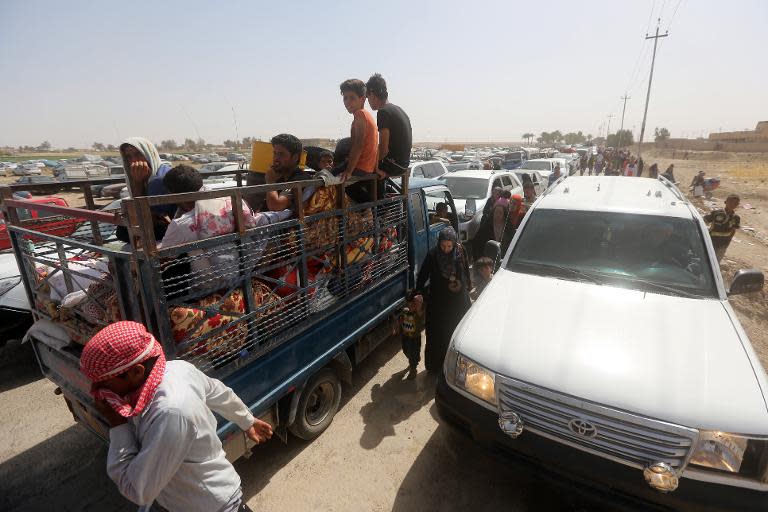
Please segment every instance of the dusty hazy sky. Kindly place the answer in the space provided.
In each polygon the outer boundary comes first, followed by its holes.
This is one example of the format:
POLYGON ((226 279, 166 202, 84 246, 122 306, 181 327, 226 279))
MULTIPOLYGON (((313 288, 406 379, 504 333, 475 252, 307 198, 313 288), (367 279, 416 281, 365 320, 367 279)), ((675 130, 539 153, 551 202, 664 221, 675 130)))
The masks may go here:
POLYGON ((639 133, 652 45, 643 39, 659 15, 671 35, 660 43, 646 135, 656 126, 666 126, 674 136, 701 136, 712 130, 753 128, 758 120, 768 119, 768 0, 600 0, 433 2, 391 0, 387 2, 266 2, 136 1, 128 2, 1 0, 0 5, 0 145, 36 145, 47 138, 55 147, 88 146, 93 142, 116 143, 127 136, 144 135, 154 140, 200 136, 213 143, 235 137, 234 108, 240 136, 268 137, 283 130, 304 137, 337 137, 347 133, 350 119, 341 102, 337 86, 343 79, 381 72, 389 83, 390 99, 410 113, 416 140, 518 140, 524 131, 578 131, 597 135, 608 114, 616 114, 610 130, 618 128, 621 114, 620 96, 629 91, 625 126, 639 133))

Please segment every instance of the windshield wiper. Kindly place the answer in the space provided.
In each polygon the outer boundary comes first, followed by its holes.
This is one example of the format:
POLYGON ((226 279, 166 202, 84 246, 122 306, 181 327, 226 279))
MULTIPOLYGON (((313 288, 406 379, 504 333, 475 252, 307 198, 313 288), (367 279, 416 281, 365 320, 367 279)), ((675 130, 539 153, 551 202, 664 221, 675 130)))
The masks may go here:
POLYGON ((581 271, 572 268, 554 264, 535 262, 517 261, 511 263, 516 264, 520 264, 558 271, 565 272, 581 278, 582 280, 586 280, 594 284, 601 285, 604 283, 597 276, 581 271))

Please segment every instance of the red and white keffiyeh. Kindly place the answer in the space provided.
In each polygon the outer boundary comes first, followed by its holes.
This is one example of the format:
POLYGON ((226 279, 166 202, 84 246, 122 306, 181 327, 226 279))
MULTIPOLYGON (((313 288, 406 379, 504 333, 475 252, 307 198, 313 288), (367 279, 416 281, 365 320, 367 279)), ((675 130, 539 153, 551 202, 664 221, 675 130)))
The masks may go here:
POLYGON ((139 415, 153 397, 164 375, 166 361, 161 345, 146 329, 142 324, 130 321, 120 321, 105 327, 89 340, 84 349, 80 361, 81 372, 94 383, 90 392, 97 400, 103 399, 119 414, 126 418, 139 415), (144 384, 130 395, 123 397, 107 389, 98 387, 98 383, 119 375, 136 365, 155 357, 158 358, 144 384))

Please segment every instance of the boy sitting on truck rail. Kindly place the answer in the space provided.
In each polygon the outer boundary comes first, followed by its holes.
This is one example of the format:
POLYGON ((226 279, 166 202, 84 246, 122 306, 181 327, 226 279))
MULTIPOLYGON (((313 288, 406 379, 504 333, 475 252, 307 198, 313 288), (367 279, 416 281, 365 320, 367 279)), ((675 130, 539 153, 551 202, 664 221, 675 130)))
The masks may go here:
POLYGON ((222 382, 208 377, 188 362, 180 360, 166 361, 161 345, 140 323, 126 321, 112 323, 100 331, 85 345, 80 361, 81 372, 93 383, 92 393, 96 399, 96 407, 110 425, 107 472, 125 497, 140 505, 150 505, 156 500, 169 511, 199 512, 218 511, 234 512, 251 510, 242 501, 240 478, 226 457, 216 431, 217 423, 213 411, 237 425, 257 444, 272 438, 271 425, 254 418, 248 407, 222 382))

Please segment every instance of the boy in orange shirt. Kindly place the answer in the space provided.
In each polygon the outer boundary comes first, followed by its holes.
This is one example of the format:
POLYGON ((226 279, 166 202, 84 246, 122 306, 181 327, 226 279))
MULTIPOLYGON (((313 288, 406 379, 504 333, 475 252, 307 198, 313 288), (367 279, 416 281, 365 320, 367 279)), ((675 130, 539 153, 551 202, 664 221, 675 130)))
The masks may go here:
MULTIPOLYGON (((371 112, 365 110, 366 92, 365 84, 359 79, 350 79, 345 81, 339 86, 345 107, 349 113, 353 115, 353 121, 351 127, 351 148, 345 164, 337 168, 335 174, 339 174, 344 182, 352 176, 368 176, 374 173, 377 165, 378 147, 378 132, 375 120, 371 112)), ((365 184, 354 184, 347 190, 351 198, 357 202, 365 202, 370 200, 370 194, 365 184)))

